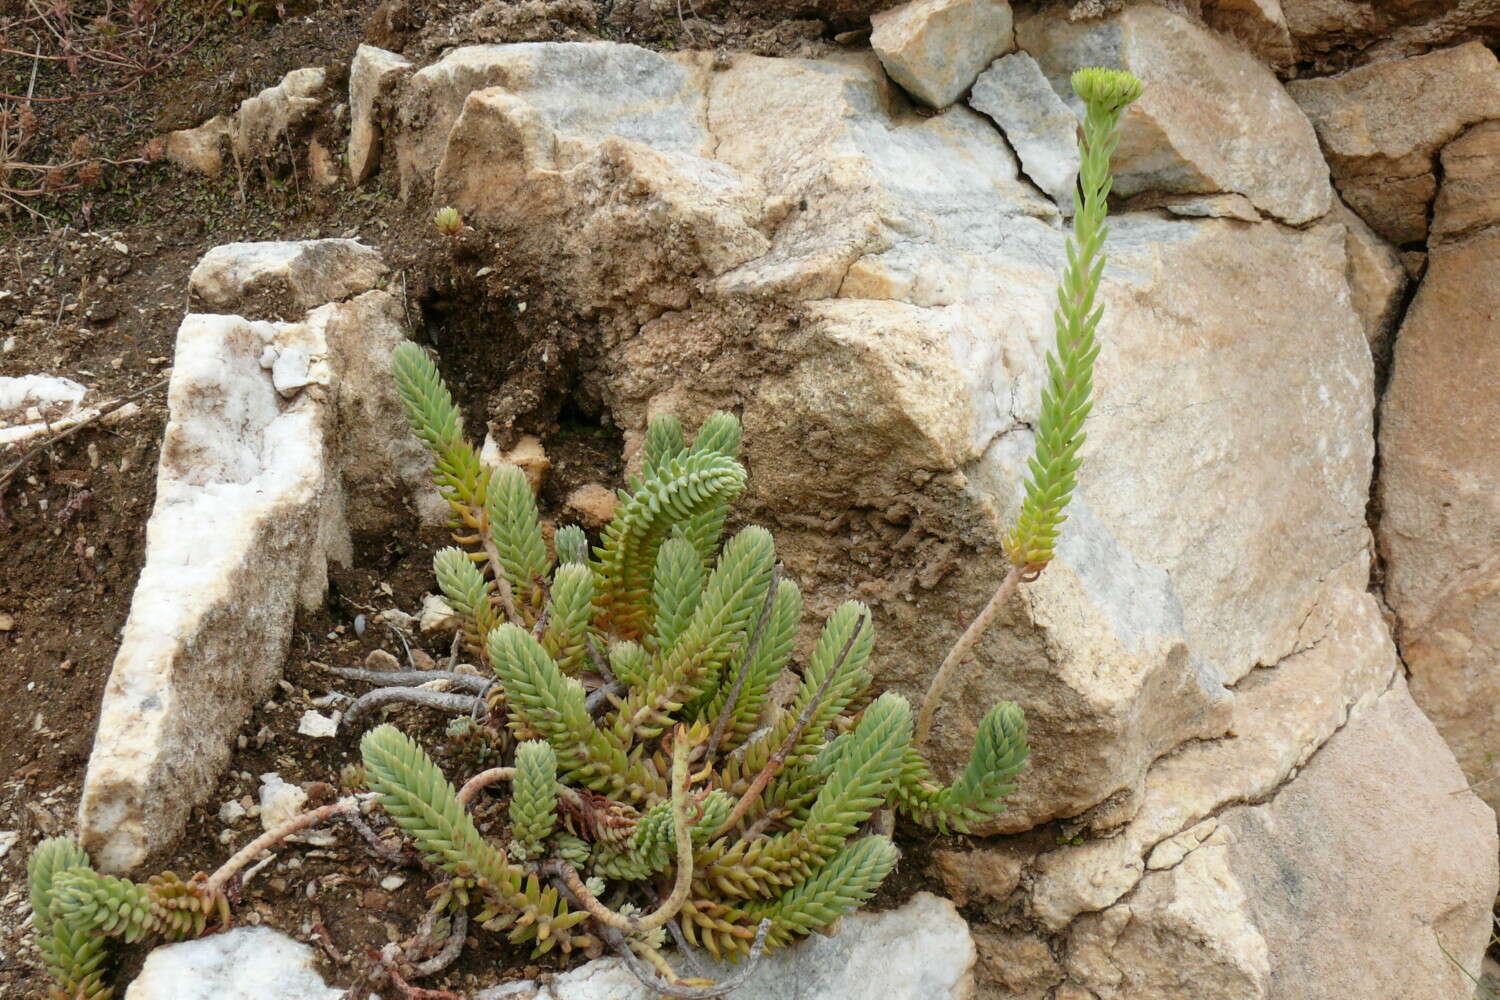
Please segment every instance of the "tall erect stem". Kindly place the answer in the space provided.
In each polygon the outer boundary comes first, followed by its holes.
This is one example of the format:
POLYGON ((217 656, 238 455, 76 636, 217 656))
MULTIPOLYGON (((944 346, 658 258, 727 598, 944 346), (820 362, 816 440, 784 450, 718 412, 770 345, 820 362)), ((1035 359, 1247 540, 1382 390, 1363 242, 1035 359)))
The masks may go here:
POLYGON ((938 703, 954 667, 965 658, 1020 582, 1033 580, 1054 557, 1056 540, 1075 486, 1084 436, 1082 427, 1091 407, 1093 365, 1099 350, 1095 336, 1104 308, 1096 302, 1103 271, 1108 193, 1111 189, 1110 160, 1118 142, 1118 125, 1127 106, 1141 95, 1142 83, 1128 72, 1084 68, 1073 75, 1072 85, 1087 107, 1081 137, 1077 208, 1054 313, 1055 345, 1047 357, 1047 378, 1043 388, 1041 411, 1022 509, 1004 542, 1012 567, 990 601, 957 642, 934 675, 921 705, 915 732, 915 745, 922 746, 929 734, 938 703))

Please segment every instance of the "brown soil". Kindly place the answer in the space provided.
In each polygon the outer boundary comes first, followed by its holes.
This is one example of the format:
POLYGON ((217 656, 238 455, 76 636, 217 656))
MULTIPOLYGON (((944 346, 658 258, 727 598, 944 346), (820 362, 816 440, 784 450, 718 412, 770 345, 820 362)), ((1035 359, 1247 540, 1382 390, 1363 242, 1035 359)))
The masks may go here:
MULTIPOLYGON (((21 458, 25 464, 0 489, 0 697, 0 831, 18 831, 19 841, 0 860, 0 996, 43 996, 47 984, 27 935, 24 862, 38 839, 71 831, 99 704, 142 561, 166 404, 163 386, 193 264, 209 247, 230 241, 353 236, 380 247, 401 275, 418 335, 437 346, 472 427, 492 426, 503 439, 520 430, 542 434, 554 467, 541 500, 551 510, 578 484, 621 482, 620 440, 602 409, 578 384, 587 327, 570 323, 518 333, 513 303, 545 291, 470 277, 476 248, 432 234, 422 206, 402 206, 387 186, 316 194, 287 156, 280 154, 215 181, 184 174, 162 161, 107 167, 95 184, 39 197, 0 200, 0 376, 43 372, 71 377, 91 387, 90 403, 143 392, 135 415, 108 426, 96 424, 45 450, 0 452, 0 473, 21 458)), ((176 4, 161 20, 156 52, 186 51, 134 84, 107 66, 64 67, 0 52, 0 91, 71 99, 34 106, 38 122, 22 152, 32 162, 58 162, 85 135, 95 156, 133 160, 157 134, 202 123, 303 65, 327 66, 337 88, 356 44, 364 39, 424 60, 459 42, 610 38, 663 48, 712 47, 779 55, 814 55, 876 3, 827 0, 822 4, 690 3, 647 2, 418 0, 291 2, 282 19, 271 2, 249 19, 226 18, 222 1, 176 4)), ((253 816, 225 828, 218 806, 233 799, 253 804, 263 772, 326 794, 353 757, 349 742, 299 736, 298 718, 330 691, 358 694, 363 686, 332 678, 316 664, 357 665, 377 647, 405 657, 404 644, 382 626, 356 634, 355 617, 394 607, 414 613, 430 584, 430 554, 444 539, 431 535, 357 537, 354 566, 334 571, 327 607, 299 622, 282 689, 246 722, 229 772, 161 869, 210 870, 259 829, 253 816)), ((292 848, 251 882, 235 910, 239 922, 269 922, 319 946, 332 981, 357 986, 381 946, 413 934, 432 880, 419 868, 380 860, 346 828, 333 849, 292 848), (395 890, 379 887, 393 873, 406 878, 395 890)), ((422 985, 467 990, 505 978, 546 974, 558 959, 532 960, 488 934, 472 934, 462 958, 449 973, 422 985)), ((926 837, 918 839, 881 901, 897 901, 924 883, 926 837)), ((417 709, 391 715, 429 747, 444 747, 443 720, 417 709)), ((439 762, 459 780, 483 764, 461 751, 437 751, 439 762)), ((134 972, 144 946, 117 950, 120 980, 134 972)), ((30 47, 30 35, 0 35, 0 48, 30 47)), ((0 0, 0 26, 25 6, 0 0)), ((479 814, 482 827, 495 820, 493 803, 479 814)), ((447 649, 421 649, 440 660, 447 649)))

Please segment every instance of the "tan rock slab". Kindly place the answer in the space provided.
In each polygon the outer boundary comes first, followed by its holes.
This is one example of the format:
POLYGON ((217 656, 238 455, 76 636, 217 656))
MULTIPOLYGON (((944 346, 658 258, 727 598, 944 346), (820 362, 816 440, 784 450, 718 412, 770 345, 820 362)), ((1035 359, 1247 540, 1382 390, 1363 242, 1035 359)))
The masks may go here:
POLYGON ((1441 156, 1444 177, 1433 208, 1432 230, 1434 237, 1448 238, 1500 223, 1500 121, 1487 121, 1474 126, 1443 148, 1441 156))
POLYGON ((350 181, 357 186, 368 179, 379 166, 381 147, 381 127, 376 118, 377 103, 393 90, 397 81, 412 68, 412 63, 398 54, 366 44, 359 44, 350 65, 349 84, 350 130, 346 150, 346 165, 350 181))
POLYGON ((1500 395, 1495 389, 1500 376, 1500 232, 1490 230, 1460 241, 1436 245, 1429 254, 1429 267, 1397 338, 1391 378, 1382 408, 1379 539, 1387 566, 1386 596, 1396 614, 1402 654, 1410 670, 1412 694, 1446 738, 1479 795, 1492 805, 1500 805, 1500 772, 1495 756, 1500 736, 1500 564, 1500 395))
POLYGON ((1472 986, 1442 948, 1468 969, 1476 969, 1488 940, 1491 904, 1497 881, 1494 813, 1471 794, 1453 795, 1463 782, 1449 752, 1396 676, 1389 690, 1351 712, 1349 720, 1267 803, 1234 806, 1218 815, 1216 828, 1173 866, 1146 874, 1127 901, 1081 918, 1069 930, 1067 977, 1103 1000, 1279 1000, 1290 997, 1407 997, 1424 1000, 1467 997, 1472 986))
POLYGON ((1428 228, 1428 210, 1437 189, 1434 169, 1438 150, 1471 124, 1500 116, 1500 61, 1482 44, 1469 43, 1410 58, 1369 64, 1329 77, 1292 81, 1286 86, 1314 124, 1343 199, 1379 234, 1398 246, 1425 240, 1428 228))
POLYGON ((1346 230, 1345 249, 1347 261, 1346 275, 1352 305, 1359 316, 1373 358, 1383 366, 1389 359, 1391 343, 1409 282, 1406 268, 1395 248, 1379 236, 1340 199, 1335 198, 1333 217, 1344 225, 1346 230))

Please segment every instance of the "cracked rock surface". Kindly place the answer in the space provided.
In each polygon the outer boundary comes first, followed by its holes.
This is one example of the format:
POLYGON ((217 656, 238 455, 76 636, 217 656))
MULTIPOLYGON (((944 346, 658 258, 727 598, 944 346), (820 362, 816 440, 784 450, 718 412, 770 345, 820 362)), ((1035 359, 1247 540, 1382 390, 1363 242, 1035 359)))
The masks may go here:
MULTIPOLYGON (((1374 346, 1387 340, 1405 288, 1393 248, 1335 201, 1314 127, 1266 66, 1195 21, 1140 5, 1097 19, 1036 15, 1017 26, 1017 43, 1064 103, 1067 68, 1101 60, 1140 72, 1151 94, 1128 119, 1119 189, 1156 206, 1113 216, 1097 389, 1080 485, 1055 564, 1004 613, 941 712, 934 745, 945 768, 959 764, 983 709, 1003 697, 1027 706, 1035 755, 1011 807, 980 854, 934 861, 956 896, 995 922, 976 926, 977 984, 997 997, 1266 997, 1397 994, 1449 1000, 1453 984, 1426 926, 1447 919, 1457 946, 1477 956, 1495 883, 1493 819, 1462 787, 1445 748, 1412 711, 1388 628, 1367 588, 1372 541, 1365 520, 1373 456, 1374 346), (1425 903, 1384 913, 1376 932, 1399 942, 1406 979, 1342 962, 1315 934, 1295 946, 1271 923, 1292 918, 1356 942, 1336 881, 1383 878, 1425 903), (1350 763, 1390 753, 1413 773, 1382 788, 1381 810, 1431 819, 1374 825, 1388 853, 1373 852, 1304 799, 1333 804, 1368 793, 1350 763), (1460 840, 1430 893, 1418 883, 1435 828, 1460 840), (1301 822, 1321 848, 1277 855, 1276 839, 1301 822), (1060 820, 1066 843, 1024 832, 1060 820), (1414 874, 1392 878, 1394 856, 1414 874)), ((457 48, 394 91, 400 188, 507 233, 506 261, 548 260, 551 286, 597 320, 601 344, 586 377, 636 451, 649 415, 672 411, 690 426, 717 407, 742 414, 752 478, 744 516, 772 526, 788 571, 805 584, 816 616, 847 596, 871 602, 880 632, 879 681, 913 694, 1000 574, 999 531, 1017 504, 1065 235, 1063 211, 1026 176, 1021 127, 959 106, 916 114, 868 52, 813 60, 650 52, 616 44, 540 44, 457 48)))
MULTIPOLYGON (((993 64, 965 105, 937 92, 918 110, 919 87, 864 49, 809 59, 651 50, 610 42, 458 46, 420 69, 366 45, 350 78, 361 178, 382 161, 406 200, 454 207, 474 229, 498 234, 484 267, 516 270, 544 288, 526 322, 587 322, 591 341, 578 383, 624 433, 627 463, 636 463, 648 418, 670 411, 690 427, 721 407, 743 417, 751 484, 739 514, 773 529, 787 573, 803 584, 813 621, 849 597, 875 610, 878 683, 914 695, 1005 570, 1000 535, 1019 504, 1066 236, 1068 72, 1083 62, 1125 66, 1146 78, 1147 96, 1126 117, 1116 191, 1131 198, 1111 219, 1094 405, 1077 493, 1052 567, 1006 609, 951 688, 932 743, 941 772, 961 767, 982 712, 1003 697, 1026 707, 1034 754, 1010 808, 969 850, 943 844, 931 866, 973 922, 972 939, 952 906, 922 896, 919 926, 885 936, 875 914, 767 964, 763 996, 847 996, 850 954, 893 996, 990 996, 1039 1000, 1278 1000, 1335 996, 1457 1000, 1466 986, 1441 949, 1477 968, 1497 881, 1494 813, 1464 786, 1493 727, 1494 575, 1478 541, 1495 534, 1484 422, 1491 415, 1492 161, 1489 51, 1474 45, 1284 86, 1268 66, 1308 39, 1307 4, 1207 3, 1208 24, 1154 4, 1074 18, 1060 7, 1029 11, 1014 28, 1019 52, 993 64), (1383 416, 1380 537, 1411 688, 1371 582, 1376 385, 1394 329, 1400 329, 1383 416), (1441 242, 1418 250, 1441 169, 1454 184, 1434 208, 1441 242), (1430 268, 1404 318, 1407 274, 1430 268), (1423 110, 1435 93, 1463 106, 1423 110)), ((324 447, 303 503, 305 579, 313 581, 361 495, 379 518, 378 485, 345 457, 380 441, 334 442, 323 426, 389 428, 397 411, 373 394, 337 391, 342 371, 377 373, 387 339, 400 336, 400 317, 373 275, 286 315, 192 317, 241 368, 264 421, 326 396, 294 441, 324 447)), ((635 996, 633 980, 605 961, 536 987, 538 997, 635 996)), ((105 863, 127 864, 140 844, 100 837, 105 863)), ((984 5, 917 2, 880 19, 968 9, 984 5)), ((118 830, 174 820, 114 814, 118 830)), ((298 303, 294 262, 274 284, 298 303)), ((158 710, 111 687, 112 704, 158 710)), ((303 576, 267 585, 295 595, 303 576)))

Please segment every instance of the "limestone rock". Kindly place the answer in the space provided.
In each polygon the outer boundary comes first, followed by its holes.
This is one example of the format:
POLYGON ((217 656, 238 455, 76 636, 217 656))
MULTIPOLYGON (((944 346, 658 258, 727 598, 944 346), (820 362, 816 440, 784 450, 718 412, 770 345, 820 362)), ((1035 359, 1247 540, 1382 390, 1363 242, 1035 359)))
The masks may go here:
POLYGON ((1233 738, 1190 745, 1154 765, 1147 774, 1139 811, 1116 835, 1050 851, 1033 862, 1029 910, 1047 928, 1060 931, 1081 914, 1104 910, 1138 886, 1154 848, 1195 827, 1228 803, 1267 798, 1333 734, 1357 707, 1371 703, 1387 686, 1396 669, 1395 652, 1375 601, 1363 592, 1363 579, 1354 565, 1309 617, 1295 652, 1274 666, 1256 671, 1237 685, 1233 708, 1233 738))
POLYGON ((1500 517, 1495 501, 1500 483, 1500 403, 1494 387, 1500 374, 1500 285, 1494 265, 1500 250, 1500 232, 1491 229, 1457 242, 1437 244, 1430 253, 1428 270, 1397 337, 1391 380, 1382 408, 1380 497, 1383 512, 1378 531, 1387 567, 1386 596, 1396 614, 1403 657, 1410 668, 1412 695, 1438 726, 1479 794, 1492 805, 1500 805, 1500 784, 1493 754, 1500 745, 1500 674, 1494 669, 1500 646, 1500 517))
MULTIPOLYGON (((323 601, 328 560, 349 560, 349 516, 363 528, 385 531, 412 501, 433 524, 442 519, 419 445, 407 433, 390 373, 389 352, 404 337, 400 306, 378 289, 314 309, 297 322, 251 321, 235 315, 190 314, 179 329, 153 514, 147 528, 147 555, 106 692, 79 813, 83 840, 102 869, 128 870, 176 838, 190 809, 210 793, 248 708, 264 698, 280 675, 297 604, 313 608, 323 601)), ((244 306, 247 291, 277 289, 280 301, 354 291, 384 268, 372 251, 345 240, 306 244, 237 245, 212 251, 195 272, 200 296, 244 306), (320 270, 319 261, 350 269, 320 270)))
POLYGON ((986 252, 1008 241, 1029 247, 1050 228, 1034 220, 1057 221, 1057 208, 1022 180, 1016 157, 990 121, 961 105, 931 118, 890 113, 890 86, 873 60, 848 63, 766 59, 745 55, 712 79, 709 104, 709 127, 722 138, 715 151, 718 160, 783 202, 783 218, 775 225, 769 248, 717 278, 719 294, 778 299, 900 300, 923 306, 945 306, 962 297, 977 273, 950 265, 955 256, 979 264, 986 252))
POLYGON ((317 383, 287 401, 279 397, 260 361, 265 348, 286 348, 322 339, 306 326, 254 323, 238 317, 190 314, 179 329, 153 513, 147 527, 147 555, 108 684, 80 807, 83 842, 100 868, 111 871, 129 870, 179 832, 191 806, 211 792, 229 743, 252 705, 263 698, 281 672, 297 601, 308 607, 320 604, 326 584, 326 562, 341 530, 341 513, 325 472, 329 414, 321 399, 329 374, 321 365, 317 383))
POLYGON ((1342 200, 1335 198, 1333 215, 1346 229, 1345 250, 1347 261, 1346 275, 1352 304, 1360 319, 1373 359, 1382 367, 1388 362, 1394 329, 1408 285, 1408 275, 1399 255, 1392 246, 1373 232, 1342 200))
MULTIPOLYGON (((973 968, 976 950, 966 923, 948 900, 923 892, 899 909, 882 913, 858 912, 843 919, 841 929, 831 936, 811 935, 797 946, 764 957, 749 982, 733 992, 737 1000, 846 1000, 879 983, 879 995, 890 1000, 970 1000, 974 997, 973 968)), ((646 990, 617 958, 600 959, 556 977, 548 987, 519 983, 498 995, 523 1000, 654 1000, 656 993, 646 990)), ((710 963, 716 979, 732 977, 738 967, 710 963)))
POLYGON ((1416 57, 1365 65, 1331 77, 1293 81, 1287 88, 1314 124, 1343 198, 1378 234, 1399 246, 1427 239, 1428 208, 1436 192, 1435 157, 1440 148, 1471 124, 1500 116, 1500 60, 1480 43, 1470 43, 1416 57))
POLYGON ((1201 194, 1225 192, 1243 194, 1261 212, 1295 225, 1317 219, 1329 209, 1328 173, 1311 126, 1271 72, 1249 53, 1184 16, 1155 5, 1134 5, 1101 19, 1072 21, 1064 8, 1053 8, 1017 23, 1017 44, 1036 58, 1057 93, 1078 112, 1083 106, 1072 93, 1068 78, 1078 66, 1116 66, 1134 72, 1146 85, 1145 94, 1126 113, 1114 162, 1116 192, 1124 196, 1147 192, 1201 194))
POLYGON ((403 196, 410 195, 415 184, 430 182, 449 142, 449 135, 470 94, 491 87, 526 103, 549 136, 543 152, 560 167, 573 165, 579 152, 613 136, 672 152, 707 155, 714 143, 703 124, 702 91, 706 62, 693 53, 670 57, 634 46, 609 43, 523 43, 512 45, 481 45, 456 48, 437 62, 416 72, 402 89, 397 150, 403 196))
POLYGON ((346 153, 347 168, 351 182, 357 185, 368 179, 379 166, 381 144, 381 128, 375 117, 377 104, 393 89, 395 84, 412 66, 410 61, 395 53, 366 44, 359 44, 351 63, 349 77, 349 101, 351 124, 346 153))
POLYGON ((1251 909, 1271 951, 1273 993, 1310 980, 1324 984, 1326 995, 1388 997, 1439 1000, 1467 995, 1470 983, 1437 946, 1438 939, 1466 969, 1477 969, 1490 937, 1490 913, 1497 877, 1493 812, 1471 794, 1459 792, 1465 780, 1436 732, 1413 702, 1399 673, 1391 689, 1349 721, 1272 801, 1262 806, 1240 806, 1221 814, 1221 823, 1236 833, 1228 857, 1249 895, 1251 909), (1295 862, 1306 870, 1338 874, 1291 884, 1279 875, 1295 862), (1368 963, 1373 941, 1383 948, 1400 948, 1398 961, 1368 963), (1327 916, 1294 928, 1296 916, 1313 911, 1327 916), (1352 927, 1339 918, 1353 917, 1348 901, 1360 900, 1352 927))
POLYGON ((1288 23, 1280 0, 1207 0, 1202 11, 1205 22, 1216 30, 1234 36, 1246 45, 1255 55, 1274 69, 1281 70, 1291 65, 1294 60, 1294 49, 1288 23))
POLYGON ((148 955, 140 973, 125 992, 125 1000, 338 1000, 346 991, 328 987, 316 969, 312 948, 267 927, 241 926, 220 934, 157 948, 148 955))
POLYGON ((350 239, 326 239, 305 241, 234 243, 212 248, 193 269, 189 289, 197 306, 206 311, 239 313, 255 319, 290 319, 302 316, 309 308, 371 290, 387 270, 377 250, 350 239))
POLYGON ((988 925, 980 925, 972 928, 977 951, 976 978, 982 997, 1002 997, 1006 1000, 1048 1000, 1054 995, 1048 991, 1062 983, 1064 974, 1045 941, 1035 934, 1003 931, 988 925))
POLYGON ((166 139, 164 152, 168 159, 182 169, 200 173, 210 178, 217 178, 222 171, 224 154, 233 133, 233 119, 223 116, 217 116, 197 128, 170 132, 166 139))
POLYGON ((290 131, 300 124, 321 105, 326 84, 326 71, 319 67, 307 67, 288 72, 279 83, 242 102, 236 114, 232 143, 236 155, 241 162, 247 162, 282 143, 290 131))
MULTIPOLYGON (((693 90, 672 89, 681 116, 719 141, 685 150, 674 127, 645 130, 623 115, 634 138, 599 136, 605 119, 569 135, 553 107, 600 74, 598 59, 633 65, 648 58, 607 46, 591 57, 553 52, 548 85, 494 86, 465 96, 436 171, 439 196, 515 235, 508 254, 544 260, 569 299, 597 310, 614 345, 590 378, 633 441, 651 413, 674 412, 690 427, 716 407, 742 413, 752 477, 745 515, 773 526, 789 573, 804 583, 814 617, 855 595, 877 605, 880 682, 917 694, 966 616, 983 605, 1004 568, 994 546, 1018 499, 1065 240, 1056 208, 1021 179, 1019 165, 992 124, 962 105, 932 117, 906 113, 873 60, 781 60, 739 55, 693 90)), ((1113 219, 1098 392, 1080 490, 1056 562, 984 642, 938 718, 937 749, 943 769, 963 761, 981 712, 1002 697, 1026 705, 1037 753, 1000 830, 1021 830, 1052 817, 1080 817, 1084 827, 1117 827, 1136 812, 1151 762, 1187 740, 1220 736, 1231 726, 1228 684, 1295 651, 1301 624, 1340 572, 1362 573, 1373 390, 1367 346, 1347 291, 1344 228, 1172 219, 1137 212, 1113 219)), ((539 50, 522 45, 447 57, 457 66, 531 64, 539 50)), ((662 103, 648 89, 620 93, 660 120, 662 103)), ((420 149, 426 126, 396 142, 420 149)), ((651 55, 653 67, 696 65, 651 55)))
POLYGON ((1389 690, 1364 707, 1266 804, 1233 807, 1220 814, 1218 828, 1174 867, 1146 875, 1128 901, 1078 920, 1070 931, 1068 978, 1105 1000, 1150 996, 1162 1000, 1255 1000, 1299 996, 1394 996, 1438 1000, 1469 996, 1470 985, 1442 948, 1468 969, 1477 969, 1488 938, 1489 912, 1496 876, 1494 815, 1472 795, 1453 796, 1463 781, 1440 739, 1412 701, 1398 675, 1389 690), (1387 961, 1366 960, 1377 944, 1387 961))
POLYGON ((1019 157, 1023 172, 1056 202, 1064 215, 1072 215, 1080 159, 1078 151, 1078 120, 1052 88, 1033 57, 1023 52, 1016 52, 997 59, 975 82, 968 103, 995 121, 1019 157))
POLYGON ((1432 232, 1435 237, 1449 238, 1480 228, 1500 223, 1500 121, 1487 121, 1473 127, 1444 147, 1441 154, 1443 181, 1434 205, 1432 232))
POLYGON ((1014 47, 1011 9, 1007 0, 916 0, 873 15, 870 43, 890 77, 921 102, 933 107, 945 107, 963 95, 991 62, 1014 47))

